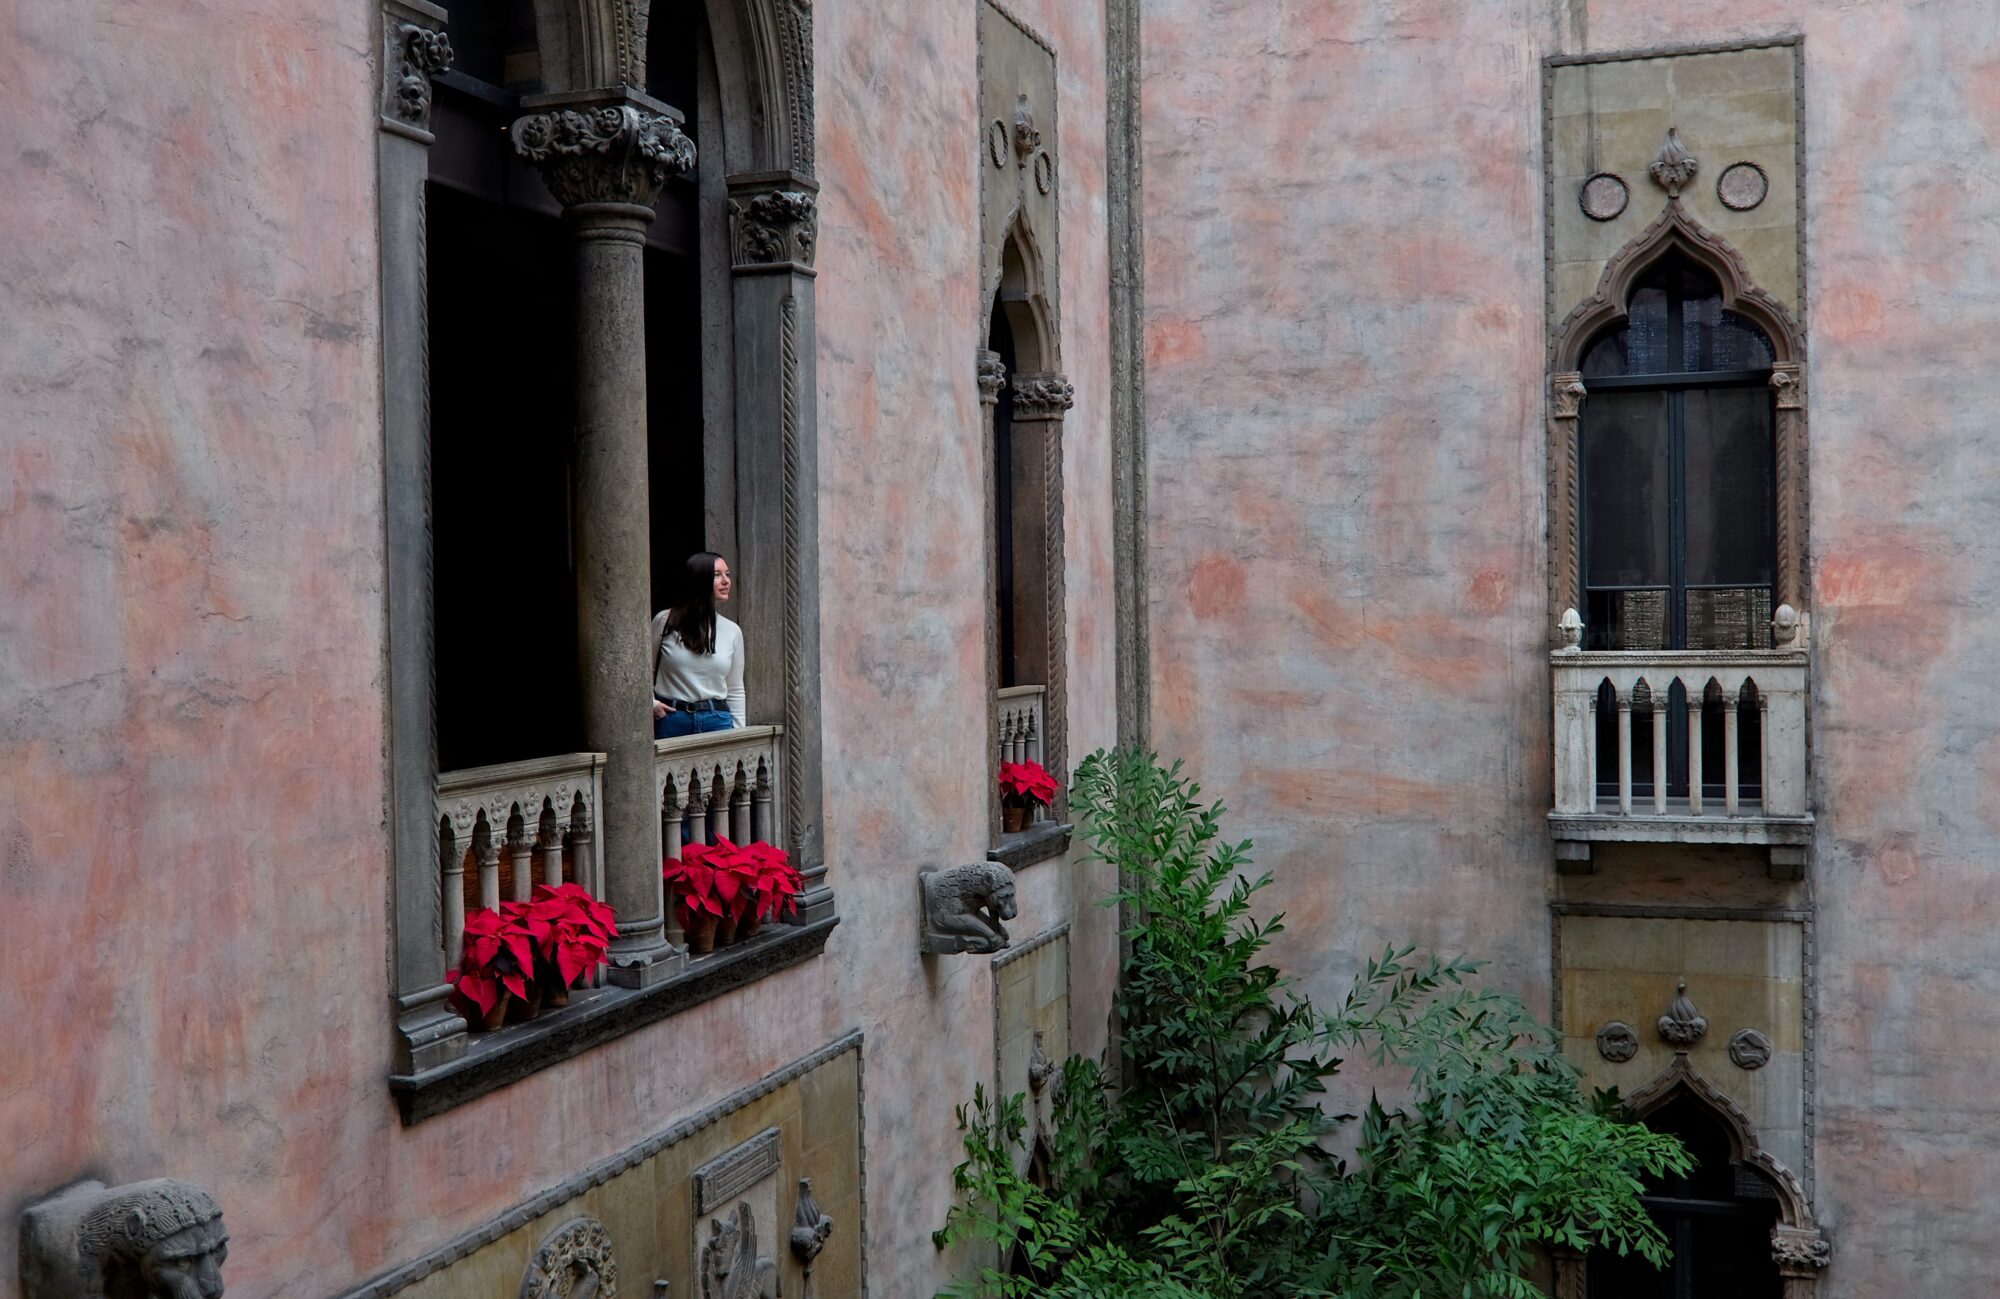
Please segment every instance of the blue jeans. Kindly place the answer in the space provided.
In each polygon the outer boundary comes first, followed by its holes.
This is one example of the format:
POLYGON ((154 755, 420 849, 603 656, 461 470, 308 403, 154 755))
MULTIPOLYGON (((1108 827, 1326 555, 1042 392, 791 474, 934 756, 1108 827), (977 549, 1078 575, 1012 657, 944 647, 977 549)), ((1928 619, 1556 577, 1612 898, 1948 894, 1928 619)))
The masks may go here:
POLYGON ((735 724, 733 714, 726 708, 718 708, 712 711, 692 712, 677 709, 654 721, 655 739, 676 738, 691 735, 732 729, 735 724))

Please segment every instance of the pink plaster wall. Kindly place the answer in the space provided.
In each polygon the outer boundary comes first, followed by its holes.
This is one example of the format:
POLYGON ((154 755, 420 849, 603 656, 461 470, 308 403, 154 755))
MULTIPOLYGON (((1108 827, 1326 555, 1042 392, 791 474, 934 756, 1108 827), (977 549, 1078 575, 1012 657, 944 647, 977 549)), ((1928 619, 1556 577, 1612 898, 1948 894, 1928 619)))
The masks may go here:
MULTIPOLYGON (((442 1241, 857 1024, 866 1030, 871 1261, 875 1294, 925 1294, 941 1268, 927 1236, 942 1220, 958 1143, 950 1111, 992 1073, 991 978, 983 958, 924 961, 915 955, 915 869, 982 857, 986 819, 980 435, 972 355, 980 337, 973 6, 823 7, 817 24, 822 215, 819 292, 827 845, 843 921, 824 957, 416 1127, 401 1128, 384 1082, 389 1060, 373 5, 306 8, 274 1, 0 3, 0 108, 8 182, 0 191, 0 940, 1 1223, 31 1199, 78 1176, 186 1176, 222 1198, 232 1234, 229 1293, 247 1298, 332 1294, 442 1241)), ((1017 8, 1061 49, 1066 361, 1079 393, 1068 441, 1072 729, 1077 754, 1112 739, 1102 27, 1099 13, 1046 0, 1017 8)), ((1024 877, 1022 934, 1066 918, 1101 882, 1054 863, 1024 877)), ((1109 960, 1109 917, 1082 907, 1078 980, 1109 960)), ((1078 1042, 1102 1043, 1103 980, 1078 1007, 1078 1042)), ((0 1296, 15 1293, 13 1249, 0 1249, 0 1296)))
POLYGON ((1331 990, 1384 935, 1476 950, 1532 998, 1547 993, 1548 717, 1543 641, 1542 296, 1538 63, 1544 54, 1705 43, 1800 30, 1805 34, 1817 858, 1819 941, 1818 1209, 1836 1250, 1823 1294, 1990 1294, 1993 1223, 2000 1218, 2000 1133, 1989 1075, 2000 1054, 2000 921, 1987 878, 2000 855, 2000 534, 1991 413, 2000 397, 2000 185, 1991 166, 2000 129, 2000 29, 1983 3, 1856 4, 1786 0, 1251 4, 1228 0, 1160 0, 1145 7, 1145 193, 1154 735, 1232 802, 1294 921, 1280 960, 1331 990))

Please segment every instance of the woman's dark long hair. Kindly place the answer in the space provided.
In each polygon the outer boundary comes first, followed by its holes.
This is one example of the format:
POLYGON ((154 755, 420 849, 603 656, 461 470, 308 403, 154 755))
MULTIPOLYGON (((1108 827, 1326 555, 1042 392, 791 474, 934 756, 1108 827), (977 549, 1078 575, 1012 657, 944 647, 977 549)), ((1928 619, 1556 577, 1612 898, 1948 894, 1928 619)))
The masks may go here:
POLYGON ((722 557, 712 552, 699 552, 690 556, 684 564, 676 597, 667 614, 666 630, 678 638, 689 652, 703 655, 712 654, 715 649, 717 611, 714 596, 715 565, 722 557))

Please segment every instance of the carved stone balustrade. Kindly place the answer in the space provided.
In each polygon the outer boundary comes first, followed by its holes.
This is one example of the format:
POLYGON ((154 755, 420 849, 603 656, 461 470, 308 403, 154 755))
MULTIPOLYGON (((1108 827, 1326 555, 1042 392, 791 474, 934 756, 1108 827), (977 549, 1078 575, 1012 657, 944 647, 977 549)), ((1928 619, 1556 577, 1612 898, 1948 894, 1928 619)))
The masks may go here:
POLYGON ((676 858, 685 842, 711 843, 724 836, 737 843, 764 842, 784 846, 782 756, 784 727, 755 726, 655 741, 655 786, 661 818, 664 856, 676 858))
POLYGON ((1763 651, 1584 651, 1568 646, 1552 653, 1555 809, 1549 814, 1560 868, 1587 869, 1594 841, 1764 845, 1774 877, 1797 878, 1805 867, 1812 835, 1807 747, 1808 654, 1802 647, 1763 651), (1721 727, 1720 744, 1704 731, 1721 727), (1634 779, 1642 764, 1646 779, 1634 779))
POLYGON ((443 909, 442 929, 448 969, 458 965, 467 910, 498 907, 503 900, 527 900, 535 884, 573 882, 602 898, 604 884, 597 826, 605 758, 602 753, 575 753, 441 773, 436 802, 443 909), (466 878, 468 860, 475 870, 466 878))
MULTIPOLYGON (((1046 731, 1045 706, 1046 687, 1039 685, 1025 685, 1001 689, 997 692, 996 707, 998 715, 999 761, 1003 763, 1031 761, 1042 764, 1046 731)), ((1038 822, 1048 819, 1048 809, 1036 805, 1032 810, 1032 820, 1038 822)))

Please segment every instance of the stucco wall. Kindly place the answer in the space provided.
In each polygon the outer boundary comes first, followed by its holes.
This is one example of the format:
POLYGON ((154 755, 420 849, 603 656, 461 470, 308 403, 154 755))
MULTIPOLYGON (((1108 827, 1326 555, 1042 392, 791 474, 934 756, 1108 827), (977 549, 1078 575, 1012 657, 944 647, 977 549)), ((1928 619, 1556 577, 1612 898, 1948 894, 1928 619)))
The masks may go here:
MULTIPOLYGON (((827 7, 819 13, 821 498, 828 857, 844 920, 823 957, 408 1130, 389 1099, 381 512, 373 5, 308 11, 272 0, 158 6, 90 0, 70 5, 0 5, 0 108, 9 124, 0 205, 0 807, 4 1085, 0 1085, 0 1223, 32 1198, 81 1175, 186 1177, 215 1191, 229 1215, 232 1296, 329 1295, 441 1242, 857 1025, 867 1032, 869 1223, 875 1294, 927 1293, 957 1145, 951 1109, 992 1073, 992 979, 986 961, 916 956, 915 868, 982 857, 987 813, 979 415, 973 361, 984 327, 978 292, 974 6, 827 7)), ((1017 8, 1059 47, 1067 363, 1078 392, 1067 444, 1072 748, 1080 753, 1112 739, 1101 15, 1048 1, 1017 8)), ((1052 862, 1026 872, 1020 934, 1061 921, 1103 884, 1052 862)), ((1082 907, 1072 957, 1078 980, 1102 975, 1112 947, 1107 913, 1082 907)), ((1102 1045, 1102 994, 1075 1011, 1080 1049, 1102 1045)), ((14 1251, 0 1249, 0 1296, 14 1293, 14 1251)))
MULTIPOLYGON (((1983 877, 2000 855, 2000 697, 1995 438, 2000 188, 1990 164, 2000 126, 2000 30, 1977 2, 1858 5, 1782 0, 1270 5, 1164 0, 1145 9, 1145 201, 1154 736, 1230 799, 1293 917, 1280 960, 1330 989, 1386 934, 1494 955, 1496 976, 1539 999, 1547 993, 1548 690, 1536 609, 1543 571, 1539 61, 1544 55, 1804 33, 1813 633, 1819 935, 1818 1210, 1836 1249, 1823 1293, 1856 1297, 1904 1287, 1966 1297, 1990 1291, 1991 1226, 2000 1214, 2000 1137, 1986 1075, 2000 1053, 1995 906, 1983 877)), ((1633 892, 1672 901, 1672 880, 1634 880, 1633 892)))

